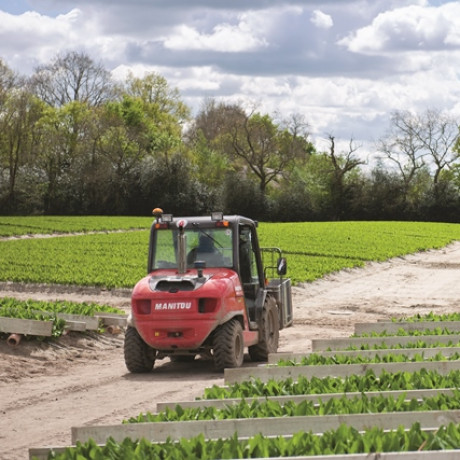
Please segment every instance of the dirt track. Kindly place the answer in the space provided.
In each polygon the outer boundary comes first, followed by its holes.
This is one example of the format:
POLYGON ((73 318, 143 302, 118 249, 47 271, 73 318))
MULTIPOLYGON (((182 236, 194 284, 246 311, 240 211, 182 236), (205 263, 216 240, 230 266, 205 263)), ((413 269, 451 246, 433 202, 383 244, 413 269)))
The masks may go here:
MULTIPOLYGON (((3 340, 0 345, 0 460, 20 460, 28 458, 28 448, 52 445, 69 445, 71 426, 120 423, 124 419, 146 411, 155 411, 156 403, 162 401, 182 401, 200 396, 206 387, 223 384, 222 375, 214 371, 211 362, 197 360, 192 364, 174 363, 164 360, 157 363, 153 372, 147 375, 132 375, 127 372, 123 358, 123 333, 115 336, 105 335, 101 337, 70 335, 51 345, 23 342, 16 348, 8 347, 3 340)), ((460 302, 460 242, 439 251, 431 251, 396 259, 383 263, 373 263, 362 269, 347 270, 302 287, 294 287, 294 326, 281 332, 280 351, 308 351, 311 345, 310 338, 326 338, 351 335, 355 323, 418 313, 458 311, 460 302)), ((88 291, 54 292, 44 287, 32 290, 12 285, 3 285, 0 289, 0 296, 45 299, 65 299, 83 301, 96 301, 129 309, 129 294, 122 291, 116 295, 106 292, 92 294, 88 291)))

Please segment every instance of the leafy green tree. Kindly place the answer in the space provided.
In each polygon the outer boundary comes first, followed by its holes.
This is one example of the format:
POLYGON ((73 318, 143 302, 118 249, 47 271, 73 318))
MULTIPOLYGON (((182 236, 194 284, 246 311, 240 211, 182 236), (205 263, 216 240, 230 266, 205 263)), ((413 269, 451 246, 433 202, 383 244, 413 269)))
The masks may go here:
POLYGON ((325 220, 329 218, 332 206, 332 197, 330 192, 331 174, 331 165, 328 156, 324 152, 310 155, 307 162, 302 166, 296 167, 296 174, 292 177, 295 179, 288 182, 289 187, 295 187, 301 190, 309 204, 309 209, 314 220, 325 220))
POLYGON ((89 162, 94 154, 94 110, 85 103, 74 101, 59 107, 45 106, 42 117, 38 122, 36 128, 39 134, 37 149, 34 162, 43 175, 42 194, 45 213, 56 213, 71 214, 80 212, 82 190, 86 179, 82 171, 89 162))
MULTIPOLYGON (((164 77, 155 73, 150 73, 141 78, 129 74, 122 90, 121 99, 127 101, 137 100, 140 104, 139 108, 142 112, 144 126, 149 125, 147 137, 149 142, 148 150, 150 154, 164 156, 166 168, 169 168, 169 158, 182 149, 182 132, 183 126, 190 116, 190 110, 181 99, 179 91, 175 88, 171 88, 164 77)), ((141 117, 140 110, 136 116, 141 117)))
POLYGON ((234 119, 244 117, 244 112, 239 105, 229 104, 222 102, 217 102, 214 98, 204 100, 201 108, 189 125, 184 135, 184 141, 191 155, 198 181, 210 190, 220 190, 220 193, 224 193, 223 188, 225 176, 234 169, 230 159, 226 154, 223 142, 224 135, 228 132, 229 127, 234 119))
MULTIPOLYGON (((266 206, 268 206, 270 192, 275 190, 280 186, 268 187, 286 179, 293 170, 297 162, 303 162, 311 152, 313 146, 308 140, 307 125, 301 116, 293 115, 287 120, 277 123, 269 116, 254 112, 247 114, 242 105, 219 102, 214 99, 206 99, 185 136, 186 144, 192 153, 200 182, 212 187, 216 187, 233 177, 238 177, 242 186, 249 187, 250 183, 256 184, 266 206)), ((227 207, 234 209, 232 197, 224 196, 227 207)), ((223 193, 231 192, 232 188, 226 186, 223 193)))
POLYGON ((122 93, 140 99, 149 109, 149 114, 160 119, 165 114, 171 117, 177 124, 181 125, 190 118, 190 110, 182 100, 178 88, 171 88, 164 77, 154 72, 146 74, 143 78, 135 77, 132 73, 128 74, 126 81, 123 86, 122 93))
POLYGON ((299 118, 293 117, 291 123, 283 125, 275 123, 268 114, 251 113, 231 121, 228 132, 224 134, 226 152, 239 166, 241 172, 254 175, 259 184, 259 188, 262 194, 266 195, 268 185, 273 182, 277 182, 283 174, 289 171, 294 165, 296 161, 305 161, 311 149, 311 145, 307 139, 308 135, 305 130, 300 129, 298 123, 299 118))
POLYGON ((316 155, 312 154, 306 164, 294 167, 292 172, 289 174, 289 178, 280 182, 280 186, 274 189, 270 195, 272 202, 272 207, 270 215, 270 220, 277 221, 310 221, 320 219, 320 215, 319 210, 315 208, 314 198, 312 190, 312 183, 309 179, 310 172, 307 170, 309 165, 313 163, 316 155))
POLYGON ((212 147, 212 143, 208 142, 200 130, 196 135, 193 145, 189 144, 191 151, 192 159, 196 176, 199 182, 212 189, 220 189, 227 171, 228 172, 232 169, 228 157, 212 147))
POLYGON ((22 208, 21 201, 18 196, 24 194, 25 190, 18 189, 18 181, 26 182, 24 175, 26 169, 32 169, 34 162, 34 156, 37 152, 39 134, 36 128, 36 123, 41 119, 44 109, 44 104, 29 92, 26 86, 13 88, 8 92, 3 94, 0 110, 0 167, 1 173, 4 178, 4 189, 0 191, 3 203, 2 208, 6 211, 15 212, 22 208))
POLYGON ((164 78, 156 74, 149 74, 142 78, 135 78, 131 74, 120 88, 117 99, 107 102, 100 111, 97 150, 107 165, 109 187, 113 206, 127 213, 127 201, 135 188, 139 194, 144 187, 135 184, 135 180, 139 181, 138 169, 140 165, 149 165, 161 158, 161 174, 168 176, 175 174, 177 169, 177 161, 171 162, 182 150, 182 125, 189 115, 188 109, 180 99, 178 91, 170 88, 164 78))
POLYGON ((19 77, 4 63, 2 59, 0 59, 0 107, 2 108, 11 90, 17 86, 19 77))
MULTIPOLYGON (((287 184, 288 190, 294 186, 296 195, 302 190, 306 203, 303 208, 303 212, 312 219, 325 220, 334 220, 345 219, 350 216, 356 194, 360 194, 362 179, 359 167, 364 162, 355 156, 356 148, 351 140, 349 144, 349 150, 345 153, 336 153, 335 137, 329 136, 330 146, 329 152, 312 153, 302 165, 296 163, 295 174, 292 174, 287 184)), ((287 185, 283 184, 283 191, 287 185)), ((299 202, 298 208, 302 209, 299 202)))
POLYGON ((126 212, 126 199, 128 195, 133 171, 151 151, 153 131, 152 122, 145 114, 142 101, 134 97, 124 96, 121 101, 109 101, 99 112, 96 141, 96 147, 97 163, 105 165, 105 173, 101 178, 107 185, 107 191, 111 198, 106 204, 106 210, 120 210, 117 212, 126 212))

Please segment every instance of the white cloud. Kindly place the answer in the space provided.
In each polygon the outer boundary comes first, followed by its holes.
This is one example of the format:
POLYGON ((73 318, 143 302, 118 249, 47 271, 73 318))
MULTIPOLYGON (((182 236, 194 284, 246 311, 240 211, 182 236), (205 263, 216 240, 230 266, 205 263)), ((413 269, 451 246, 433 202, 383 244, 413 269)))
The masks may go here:
POLYGON ((418 50, 432 51, 445 49, 449 45, 460 45, 460 2, 451 2, 437 8, 414 5, 403 8, 399 8, 381 13, 373 20, 371 25, 362 28, 342 39, 337 43, 346 47, 351 51, 356 53, 379 54, 418 50))
POLYGON ((323 29, 328 29, 332 27, 333 27, 333 21, 331 16, 324 13, 319 10, 314 10, 310 19, 311 22, 317 27, 323 29))
POLYGON ((215 26, 211 34, 201 33, 194 28, 184 24, 176 27, 171 35, 163 41, 166 48, 174 50, 198 50, 224 52, 240 52, 254 50, 267 45, 263 38, 255 36, 252 31, 245 22, 241 22, 237 25, 223 24, 219 24, 215 26))
MULTIPOLYGON (((257 8, 249 2, 218 2, 211 0, 196 2, 184 0, 176 2, 137 0, 130 2, 98 0, 80 0, 79 7, 58 16, 46 15, 42 1, 40 13, 9 14, 1 11, 10 0, 4 0, 0 6, 0 57, 15 70, 30 74, 36 64, 49 63, 57 54, 71 50, 85 51, 96 61, 100 60, 115 77, 124 78, 129 70, 139 76, 154 71, 164 76, 170 85, 180 90, 185 102, 195 109, 200 106, 204 97, 214 97, 232 102, 259 104, 262 112, 286 114, 303 113, 316 136, 323 136, 328 133, 347 139, 352 136, 358 140, 377 136, 386 128, 384 121, 393 109, 424 111, 428 106, 460 111, 460 74, 457 64, 460 58, 460 23, 460 2, 444 0, 363 0, 316 2, 300 0, 258 2, 257 8)), ((10 11, 18 11, 15 1, 10 11)))
MULTIPOLYGON (((222 20, 213 26, 211 32, 205 31, 209 26, 208 21, 199 21, 194 16, 191 23, 177 25, 172 29, 172 33, 161 38, 165 48, 172 50, 180 50, 224 52, 230 52, 234 53, 263 50, 272 45, 271 38, 281 33, 286 36, 286 29, 284 21, 288 21, 293 17, 300 16, 303 12, 302 7, 281 4, 263 10, 239 12, 227 12, 225 21, 222 20)), ((213 19, 218 21, 220 16, 213 19)))
POLYGON ((17 64, 22 69, 27 63, 31 66, 30 70, 37 65, 50 62, 60 51, 78 50, 88 44, 93 48, 98 39, 94 35, 94 23, 86 17, 80 9, 76 8, 67 13, 59 15, 54 18, 34 12, 26 12, 20 15, 13 15, 0 11, 0 43, 8 43, 2 50, 2 57, 13 67, 17 64))
POLYGON ((176 75, 176 86, 181 91, 189 91, 191 90, 201 92, 209 92, 211 91, 216 92, 220 90, 225 79, 226 76, 209 66, 203 67, 194 67, 185 69, 178 75, 176 75))
POLYGON ((79 21, 81 14, 81 10, 75 9, 66 14, 51 18, 35 12, 27 12, 17 16, 0 11, 0 37, 2 42, 14 47, 20 43, 21 47, 25 45, 31 47, 40 46, 51 43, 55 45, 62 39, 66 38, 70 34, 72 34, 72 30, 79 21))

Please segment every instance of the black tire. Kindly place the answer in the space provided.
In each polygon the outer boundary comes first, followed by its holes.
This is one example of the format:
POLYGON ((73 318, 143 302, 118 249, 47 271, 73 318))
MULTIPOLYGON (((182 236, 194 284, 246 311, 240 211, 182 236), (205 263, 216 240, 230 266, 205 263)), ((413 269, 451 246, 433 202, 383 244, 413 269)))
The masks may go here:
POLYGON ((124 356, 127 369, 132 373, 143 373, 150 372, 153 368, 156 355, 156 351, 145 343, 137 331, 134 327, 128 326, 128 327, 125 333, 124 348, 124 356))
POLYGON ((269 353, 277 353, 279 342, 279 311, 275 299, 271 297, 268 297, 265 303, 262 314, 259 326, 259 342, 255 345, 248 347, 248 349, 251 360, 256 362, 261 361, 267 361, 269 353))
POLYGON ((214 365, 217 370, 222 371, 226 368, 234 368, 239 367, 242 365, 244 358, 244 347, 243 330, 240 322, 236 319, 232 319, 218 328, 215 333, 213 341, 213 353, 214 365))

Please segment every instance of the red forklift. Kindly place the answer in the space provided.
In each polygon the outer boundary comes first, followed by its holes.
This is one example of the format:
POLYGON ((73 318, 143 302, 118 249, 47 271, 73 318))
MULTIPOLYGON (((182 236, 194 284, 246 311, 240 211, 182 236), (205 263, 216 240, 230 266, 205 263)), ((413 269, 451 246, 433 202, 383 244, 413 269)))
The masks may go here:
POLYGON ((157 208, 153 212, 155 219, 151 228, 147 271, 148 275, 139 281, 133 289, 131 304, 132 309, 125 334, 124 355, 127 368, 132 373, 148 372, 153 369, 155 361, 167 357, 174 361, 192 361, 198 355, 211 356, 217 370, 242 366, 246 347, 252 361, 266 361, 269 353, 277 352, 280 330, 293 324, 290 278, 286 278, 287 264, 279 248, 260 248, 257 233, 257 222, 248 218, 236 215, 229 216, 217 211, 206 217, 174 217, 157 208))

